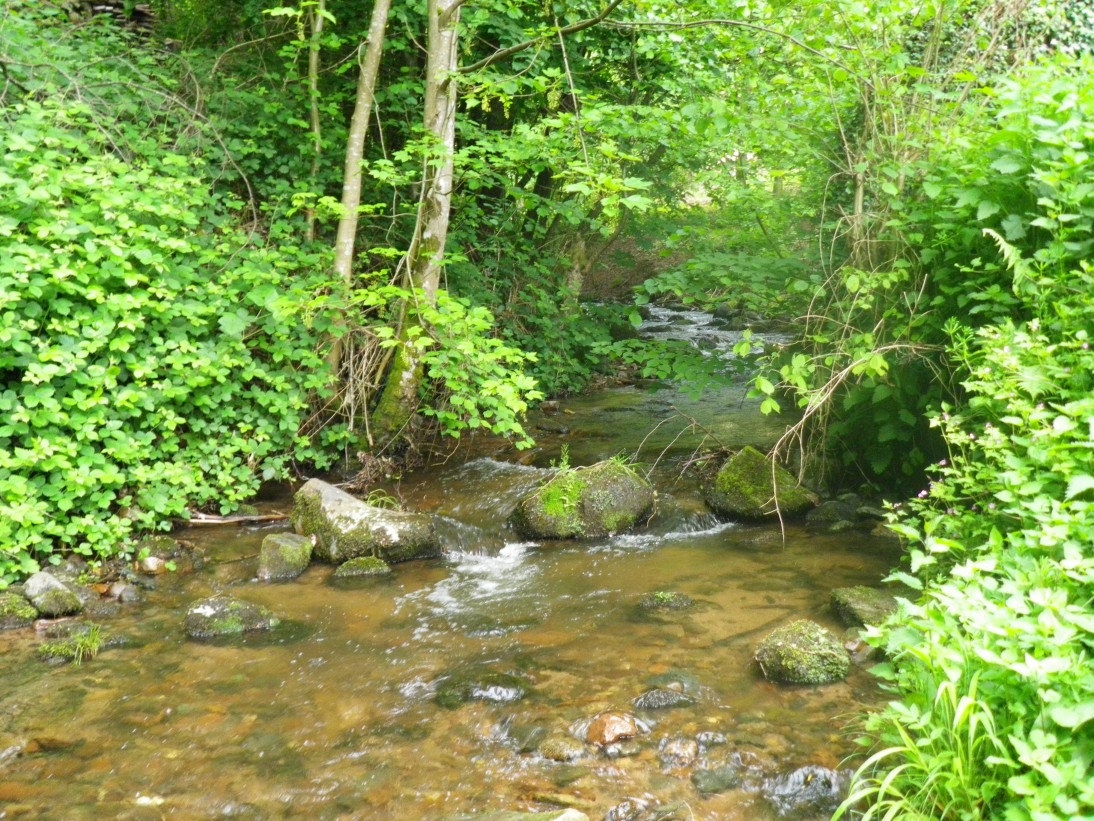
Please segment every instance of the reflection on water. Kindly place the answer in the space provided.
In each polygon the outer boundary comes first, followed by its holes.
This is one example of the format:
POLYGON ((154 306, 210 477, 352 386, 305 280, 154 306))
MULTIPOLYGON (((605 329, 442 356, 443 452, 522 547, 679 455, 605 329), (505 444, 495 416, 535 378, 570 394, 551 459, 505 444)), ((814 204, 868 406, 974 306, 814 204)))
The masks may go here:
MULTIPOLYGON (((491 809, 540 809, 575 806, 597 819, 625 798, 685 803, 694 819, 775 819, 773 804, 741 788, 707 796, 697 791, 689 768, 662 757, 661 748, 673 739, 718 739, 703 750, 702 767, 747 760, 771 775, 810 765, 836 767, 852 748, 844 724, 878 693, 865 672, 825 688, 786 688, 766 683, 749 663, 755 644, 769 629, 792 618, 810 617, 839 630, 826 605, 831 587, 875 583, 895 561, 892 545, 860 532, 818 536, 790 526, 784 543, 778 527, 718 522, 698 501, 694 486, 676 481, 672 457, 653 473, 660 492, 657 518, 638 532, 585 543, 521 543, 503 523, 516 501, 546 474, 541 469, 481 458, 423 470, 399 488, 408 505, 436 513, 450 552, 442 561, 401 564, 390 577, 333 586, 328 567, 314 566, 294 584, 266 585, 253 581, 258 545, 271 528, 217 528, 178 534, 199 544, 211 561, 193 576, 165 576, 140 604, 103 621, 109 633, 125 640, 81 667, 48 667, 35 660, 31 631, 0 633, 0 817, 78 819, 179 817, 430 819, 491 809), (694 684, 694 703, 644 716, 652 730, 621 758, 594 755, 563 764, 529 751, 534 734, 557 734, 605 709, 625 710, 664 675, 694 684), (224 591, 271 607, 290 628, 264 640, 226 647, 185 640, 181 617, 190 601, 224 591), (438 703, 438 688, 468 670, 507 676, 528 692, 517 702, 499 685, 482 686, 472 700, 451 710, 438 703), (643 611, 638 602, 657 590, 684 593, 696 602, 687 610, 643 611)), ((600 424, 593 397, 567 405, 572 458, 577 465, 602 447, 632 450, 651 424, 612 427, 611 436, 583 440, 579 432, 600 424)))

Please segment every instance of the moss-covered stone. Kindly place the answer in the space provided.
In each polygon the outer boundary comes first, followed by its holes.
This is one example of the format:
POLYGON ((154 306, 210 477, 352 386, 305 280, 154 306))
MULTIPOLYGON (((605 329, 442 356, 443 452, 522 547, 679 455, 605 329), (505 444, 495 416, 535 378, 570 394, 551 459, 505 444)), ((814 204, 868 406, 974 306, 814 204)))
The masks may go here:
POLYGON ((511 523, 525 537, 546 539, 596 538, 630 529, 646 517, 652 508, 654 499, 652 487, 629 466, 618 460, 612 459, 583 468, 561 470, 534 492, 519 502, 512 515, 511 523))
POLYGON ((349 559, 365 556, 372 556, 391 563, 440 556, 442 552, 432 518, 426 514, 386 509, 370 505, 321 480, 311 479, 295 495, 292 520, 295 531, 302 536, 316 536, 313 555, 323 561, 340 564, 349 559))
POLYGON ((814 622, 802 619, 776 629, 761 642, 755 653, 755 660, 766 678, 778 682, 808 684, 823 684, 841 680, 846 677, 850 669, 850 659, 843 645, 824 628, 814 622))
POLYGON ((247 633, 265 631, 277 626, 280 622, 268 609, 260 605, 224 596, 217 596, 194 603, 189 609, 185 619, 185 632, 192 639, 211 639, 237 637, 247 633))
POLYGON ((888 592, 864 586, 833 589, 831 593, 832 608, 844 624, 851 627, 880 624, 899 607, 896 598, 888 592))
POLYGON ((266 581, 295 579, 306 570, 311 560, 313 546, 310 538, 292 533, 274 533, 266 536, 262 542, 257 573, 258 578, 266 581))
POLYGON ((336 569, 333 576, 339 579, 389 575, 392 571, 391 565, 378 558, 369 556, 352 559, 345 562, 336 569))
POLYGON ((0 630, 15 629, 28 626, 38 617, 38 611, 22 596, 8 592, 0 593, 0 630))
POLYGON ((33 574, 25 583, 25 596, 43 617, 52 618, 77 614, 83 611, 83 604, 79 596, 61 581, 50 574, 43 571, 33 574))
POLYGON ((814 506, 817 500, 814 494, 799 485, 790 473, 772 462, 753 447, 746 447, 725 462, 712 484, 705 488, 705 497, 709 506, 718 513, 740 519, 759 520, 778 513, 785 517, 800 515, 814 506))

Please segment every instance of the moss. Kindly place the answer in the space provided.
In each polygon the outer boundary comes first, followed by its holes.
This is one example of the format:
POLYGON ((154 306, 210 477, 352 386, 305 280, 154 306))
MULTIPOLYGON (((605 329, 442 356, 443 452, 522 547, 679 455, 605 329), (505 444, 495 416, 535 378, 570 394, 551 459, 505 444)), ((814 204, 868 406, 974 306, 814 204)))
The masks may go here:
POLYGON ((653 501, 653 489, 626 464, 614 459, 584 468, 573 469, 563 468, 535 492, 520 502, 513 514, 512 522, 519 531, 534 538, 567 538, 600 537, 630 528, 651 509, 653 501))
POLYGON ((337 568, 334 574, 334 578, 344 578, 385 575, 392 572, 390 565, 381 559, 371 556, 349 559, 337 568))
POLYGON ((761 519, 779 512, 785 515, 798 515, 815 505, 815 497, 807 490, 799 485, 790 473, 768 460, 763 454, 751 447, 745 447, 723 465, 706 495, 708 504, 719 513, 746 519, 761 519))
POLYGON ((682 593, 667 591, 658 591, 644 595, 638 606, 643 609, 685 609, 693 606, 694 602, 690 597, 682 593))
POLYGON ((776 629, 763 640, 757 649, 755 659, 767 679, 775 681, 805 684, 825 684, 845 678, 850 669, 850 660, 846 651, 836 638, 822 627, 808 620, 802 619, 776 629))
POLYGON ((38 617, 38 611, 23 597, 13 593, 0 593, 0 629, 13 629, 28 626, 38 617))
POLYGON ((36 607, 43 616, 50 617, 57 617, 75 614, 83 611, 83 606, 76 594, 66 589, 50 589, 36 599, 36 607))
POLYGON ((454 709, 469 701, 483 701, 493 703, 511 703, 524 698, 528 692, 527 683, 520 677, 507 673, 492 671, 471 670, 453 673, 439 684, 434 699, 437 704, 446 709, 454 709))
POLYGON ((844 624, 850 626, 864 626, 868 624, 880 624, 897 609, 897 602, 894 596, 885 591, 863 586, 834 589, 831 594, 831 602, 834 610, 844 624))

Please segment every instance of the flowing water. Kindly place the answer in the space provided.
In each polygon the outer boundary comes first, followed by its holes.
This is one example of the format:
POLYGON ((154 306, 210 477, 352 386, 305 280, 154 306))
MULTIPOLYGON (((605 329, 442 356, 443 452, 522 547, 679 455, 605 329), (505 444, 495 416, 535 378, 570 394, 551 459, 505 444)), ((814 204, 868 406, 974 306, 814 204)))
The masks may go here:
MULTIPOLYGON (((419 471, 394 488, 407 506, 435 513, 449 551, 443 560, 402 564, 390 578, 335 585, 329 567, 314 566, 292 584, 261 584, 253 580, 260 540, 281 526, 194 528, 174 534, 195 544, 206 560, 195 572, 162 576, 139 604, 118 606, 103 627, 116 641, 84 665, 52 667, 35 660, 38 637, 29 629, 0 634, 0 818, 297 818, 434 819, 489 810, 578 807, 596 821, 625 798, 680 805, 680 817, 699 819, 775 819, 781 806, 759 783, 808 764, 835 768, 852 750, 850 722, 880 697, 869 675, 857 668, 844 683, 819 688, 775 686, 765 681, 750 662, 755 643, 779 623, 805 616, 839 630, 826 604, 832 587, 876 583, 897 560, 893 543, 856 530, 827 536, 788 526, 735 524, 717 520, 703 507, 689 463, 703 445, 771 444, 783 423, 762 418, 737 388, 691 401, 669 386, 617 387, 563 403, 558 413, 534 420, 540 446, 528 457, 492 445, 419 471), (565 443, 573 465, 635 451, 659 490, 657 512, 650 524, 632 533, 583 543, 520 542, 504 523, 515 502, 543 478, 565 443), (569 727, 607 708, 622 709, 666 675, 685 685, 695 703, 642 715, 651 731, 614 757, 594 752, 562 764, 529 750, 538 734, 565 735, 569 727), (188 603, 217 592, 227 592, 271 607, 286 624, 270 635, 231 645, 187 641, 181 619, 188 603), (515 701, 503 687, 475 693, 481 698, 448 710, 435 701, 436 688, 452 677, 486 671, 516 675, 526 686, 527 696, 515 701), (733 761, 758 775, 740 788, 704 797, 690 780, 694 771, 733 761), (660 591, 682 592, 697 602, 690 609, 647 611, 638 606, 643 596, 660 591), (700 738, 695 763, 665 757, 664 743, 700 738)), ((733 344, 703 316, 660 312, 649 323, 722 346, 733 344)), ((288 494, 264 502, 264 508, 286 510, 288 494)))

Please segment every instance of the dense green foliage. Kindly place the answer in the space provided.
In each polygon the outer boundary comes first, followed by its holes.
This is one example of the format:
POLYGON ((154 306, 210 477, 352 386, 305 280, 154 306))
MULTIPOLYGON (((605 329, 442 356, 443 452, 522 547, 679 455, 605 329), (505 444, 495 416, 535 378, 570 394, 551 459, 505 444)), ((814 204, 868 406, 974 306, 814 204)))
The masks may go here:
POLYGON ((892 660, 893 687, 904 699, 870 721, 869 728, 885 748, 860 774, 859 786, 872 803, 871 817, 961 818, 1074 819, 1094 813, 1094 672, 1091 665, 1094 642, 1091 492, 1094 488, 1094 352, 1090 350, 1094 294, 1089 254, 1094 242, 1094 160, 1093 85, 1090 62, 1057 62, 1026 71, 1001 87, 993 133, 954 144, 928 196, 946 213, 945 226, 975 225, 995 243, 974 264, 1003 285, 980 328, 951 321, 949 350, 966 394, 961 406, 945 406, 935 420, 950 451, 930 486, 894 526, 910 543, 910 575, 897 575, 924 591, 923 598, 877 636, 892 660))
MULTIPOLYGON (((51 4, 7 3, 0 19, 0 587, 70 552, 97 559, 126 553, 130 533, 162 527, 198 508, 230 510, 267 479, 287 477, 379 445, 368 426, 400 357, 422 374, 417 411, 444 435, 486 430, 529 445, 520 417, 542 395, 579 390, 600 372, 622 365, 641 376, 682 379, 695 388, 735 367, 682 346, 653 347, 632 336, 643 306, 656 300, 797 321, 798 339, 773 356, 752 384, 766 411, 796 404, 801 419, 782 443, 801 442, 803 471, 821 483, 930 487, 893 517, 908 546, 909 566, 897 575, 923 594, 875 636, 891 656, 885 671, 899 700, 868 722, 870 741, 882 745, 861 770, 845 813, 894 818, 1068 819, 1092 815, 1091 595, 1094 279, 1094 86, 1090 83, 1094 20, 1085 4, 1059 2, 657 2, 479 0, 462 5, 457 68, 447 79, 459 96, 452 155, 423 121, 427 2, 393 8, 361 167, 364 177, 352 270, 335 277, 333 244, 359 57, 369 23, 367 3, 159 2, 156 31, 140 33, 51 4), (446 246, 437 294, 408 278, 427 180, 449 155, 455 166, 446 246)), ((392 448, 420 436, 423 425, 404 425, 392 448)))

